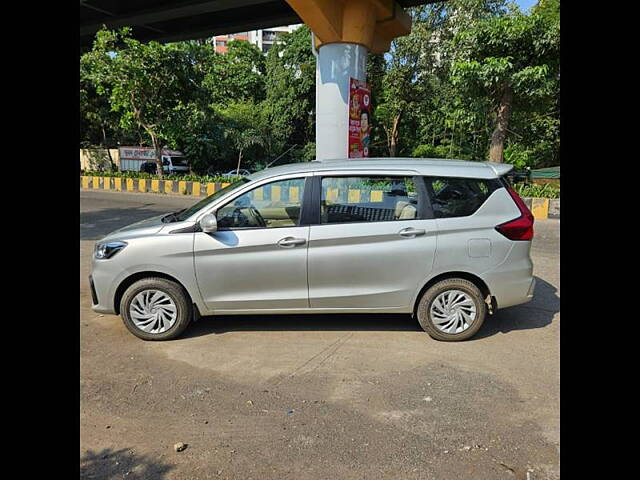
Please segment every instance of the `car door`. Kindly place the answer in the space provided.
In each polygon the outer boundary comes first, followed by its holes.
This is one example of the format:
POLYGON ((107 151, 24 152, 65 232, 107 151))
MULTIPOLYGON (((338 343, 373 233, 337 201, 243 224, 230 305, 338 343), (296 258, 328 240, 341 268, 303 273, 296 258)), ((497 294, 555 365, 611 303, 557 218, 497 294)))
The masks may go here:
POLYGON ((320 206, 319 223, 311 226, 309 240, 308 267, 310 307, 320 309, 374 309, 403 311, 410 307, 412 299, 432 269, 437 239, 436 224, 427 201, 422 178, 410 175, 340 175, 322 174, 316 182, 320 206))
POLYGON ((305 176, 297 176, 264 183, 235 196, 215 210, 219 229, 212 233, 197 232, 194 239, 194 254, 195 270, 200 291, 207 307, 218 313, 260 310, 282 310, 308 308, 307 265, 307 246, 310 227, 301 224, 303 199, 306 191, 305 176))

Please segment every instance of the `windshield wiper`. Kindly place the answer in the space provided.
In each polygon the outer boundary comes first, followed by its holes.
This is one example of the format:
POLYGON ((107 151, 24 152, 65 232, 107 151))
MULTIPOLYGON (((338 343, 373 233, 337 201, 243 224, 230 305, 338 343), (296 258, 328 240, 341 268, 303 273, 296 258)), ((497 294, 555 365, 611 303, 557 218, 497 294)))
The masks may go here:
POLYGON ((177 216, 181 213, 187 209, 181 209, 181 210, 174 212, 168 214, 161 218, 162 223, 171 223, 179 220, 177 216))

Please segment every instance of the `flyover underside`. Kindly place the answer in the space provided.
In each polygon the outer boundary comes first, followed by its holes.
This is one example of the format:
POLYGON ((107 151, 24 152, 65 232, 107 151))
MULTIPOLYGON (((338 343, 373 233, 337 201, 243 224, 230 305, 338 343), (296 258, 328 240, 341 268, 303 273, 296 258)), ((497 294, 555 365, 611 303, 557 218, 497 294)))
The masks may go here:
MULTIPOLYGON (((80 49, 85 50, 91 47, 96 32, 104 25, 110 28, 129 26, 133 27, 133 36, 143 41, 155 40, 164 42, 204 38, 213 36, 291 24, 303 23, 298 15, 285 0, 197 0, 181 1, 159 0, 80 0, 80 49)), ((416 0, 398 0, 399 4, 404 7, 433 2, 416 0)))

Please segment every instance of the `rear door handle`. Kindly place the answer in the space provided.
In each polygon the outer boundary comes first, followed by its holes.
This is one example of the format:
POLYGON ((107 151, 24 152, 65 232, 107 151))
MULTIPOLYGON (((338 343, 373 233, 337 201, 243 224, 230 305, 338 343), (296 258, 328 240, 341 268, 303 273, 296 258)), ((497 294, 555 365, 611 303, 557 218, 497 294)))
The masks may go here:
POLYGON ((409 227, 399 231, 398 233, 401 237, 408 238, 412 238, 421 235, 423 235, 427 232, 423 229, 417 229, 410 227, 409 227))
POLYGON ((277 242, 279 246, 280 246, 284 248, 291 248, 297 245, 301 245, 306 243, 306 239, 302 238, 289 237, 285 237, 277 242))

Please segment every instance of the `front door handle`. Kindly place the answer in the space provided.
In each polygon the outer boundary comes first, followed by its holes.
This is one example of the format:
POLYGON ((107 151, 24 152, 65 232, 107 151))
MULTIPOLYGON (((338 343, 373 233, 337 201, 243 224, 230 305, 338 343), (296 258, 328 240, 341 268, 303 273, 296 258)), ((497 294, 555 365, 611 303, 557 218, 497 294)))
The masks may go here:
POLYGON ((421 235, 423 235, 427 232, 423 229, 417 229, 410 227, 409 227, 399 231, 398 233, 401 237, 408 238, 412 238, 421 235))
POLYGON ((291 248, 297 245, 301 245, 306 243, 306 239, 302 238, 289 237, 285 237, 277 242, 279 246, 280 246, 284 248, 291 248))

